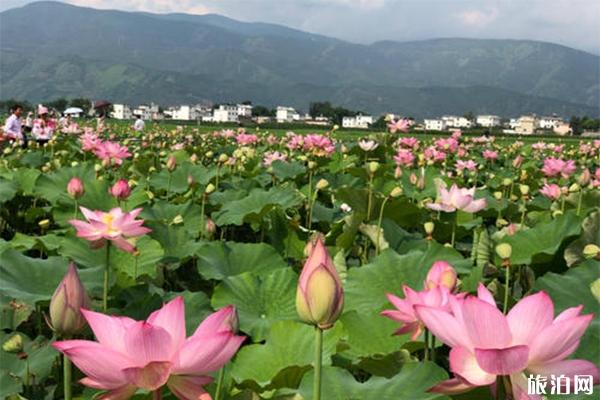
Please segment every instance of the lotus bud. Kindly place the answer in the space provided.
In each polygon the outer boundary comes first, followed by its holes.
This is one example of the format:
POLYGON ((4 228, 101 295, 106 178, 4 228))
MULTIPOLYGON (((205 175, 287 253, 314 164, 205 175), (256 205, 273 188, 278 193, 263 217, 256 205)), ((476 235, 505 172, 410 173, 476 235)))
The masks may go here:
POLYGON ((149 174, 150 173, 156 172, 156 167, 152 166, 148 169, 149 174))
POLYGON ((154 196, 153 192, 148 190, 148 191, 145 192, 148 198, 148 199, 152 200, 154 197, 154 196))
POLYGON ((72 177, 68 183, 67 187, 67 191, 71 197, 75 199, 79 198, 84 195, 85 191, 83 183, 79 178, 76 177, 72 177))
POLYGON ((432 266, 429 271, 426 277, 424 284, 425 289, 433 289, 438 287, 443 286, 447 288, 452 292, 455 288, 457 283, 457 274, 454 268, 450 264, 445 261, 436 261, 432 266))
POLYGON ((187 180, 188 186, 190 186, 190 187, 194 185, 195 181, 194 177, 192 175, 188 175, 187 180))
POLYGON ((198 158, 197 153, 196 155, 195 153, 190 156, 190 161, 195 164, 198 160, 198 158))
POLYGON ((518 196, 515 194, 511 194, 510 196, 510 200, 513 201, 514 201, 518 200, 518 196))
POLYGON ((590 182, 591 178, 591 174, 589 169, 587 168, 586 167, 578 178, 578 182, 581 186, 585 186, 590 182))
POLYGON ((171 172, 175 170, 177 165, 177 161, 175 157, 172 154, 167 160, 166 165, 167 169, 171 172))
POLYGON ((120 201, 125 200, 130 196, 131 192, 128 182, 124 179, 120 179, 109 189, 109 193, 115 198, 120 201))
POLYGON ((307 165, 310 170, 311 168, 311 170, 316 168, 317 167, 317 163, 313 161, 309 161, 307 165))
POLYGON ((512 179, 508 178, 504 178, 502 182, 503 186, 507 187, 511 185, 513 183, 512 179))
POLYGON ((530 188, 528 185, 522 184, 520 186, 519 184, 519 189, 522 195, 525 196, 529 194, 530 188))
POLYGON ((499 201, 501 200, 503 196, 502 192, 498 191, 495 191, 493 194, 494 198, 499 201))
POLYGON ((106 168, 110 166, 111 164, 111 163, 110 159, 104 159, 103 161, 102 159, 101 166, 102 168, 106 168))
POLYGON ((369 174, 373 174, 379 169, 380 165, 377 161, 372 161, 367 164, 368 169, 369 174))
POLYGON ((573 183, 568 189, 568 190, 570 193, 574 193, 579 192, 581 188, 578 183, 573 183))
POLYGON ((336 123, 333 127, 334 132, 335 130, 339 130, 339 125, 337 124, 336 123))
POLYGON ((497 218, 496 222, 496 226, 498 227, 502 227, 508 225, 508 221, 506 219, 502 218, 497 218))
POLYGON ((215 234, 216 230, 216 225, 212 219, 211 218, 207 218, 205 225, 205 231, 207 235, 209 238, 213 236, 215 234))
POLYGON ((43 229, 47 229, 50 225, 50 220, 48 219, 44 219, 38 222, 38 226, 43 229))
POLYGON ((600 247, 595 244, 589 244, 584 247, 583 252, 584 257, 588 259, 600 257, 600 247))
POLYGON ((80 163, 76 161, 72 161, 71 163, 71 167, 77 167, 79 164, 80 163))
POLYGON ((506 260, 510 259, 510 258, 512 254, 512 247, 510 244, 506 243, 500 243, 502 244, 498 244, 495 248, 496 252, 501 259, 506 260))
POLYGON ((11 337, 2 344, 2 348, 5 352, 10 353, 15 353, 13 354, 21 353, 23 350, 23 340, 22 336, 18 333, 17 333, 11 337))
POLYGON ((296 307, 300 320, 323 329, 331 328, 342 312, 344 300, 342 283, 331 258, 321 238, 317 237, 315 243, 310 246, 310 254, 304 265, 297 287, 296 307))
POLYGON ((219 158, 218 159, 219 162, 222 163, 226 163, 229 159, 228 155, 226 154, 220 154, 219 158))
POLYGON ((183 223, 184 220, 183 217, 179 214, 173 218, 172 223, 173 225, 177 225, 183 223))
POLYGON ((409 175, 409 180, 411 184, 415 185, 417 183, 418 179, 415 173, 411 173, 410 177, 409 175))
POLYGON ((205 157, 208 158, 212 158, 214 155, 213 151, 208 151, 205 153, 205 157))
POLYGON ((403 172, 399 165, 397 166, 395 170, 394 175, 395 179, 399 179, 402 175, 403 172))
POLYGON ((95 173, 96 172, 100 172, 103 168, 104 167, 100 164, 96 163, 94 166, 95 173))
POLYGON ((206 186, 205 190, 205 194, 208 194, 206 195, 213 193, 216 189, 215 185, 211 183, 210 183, 206 186))
POLYGON ((324 179, 321 179, 317 182, 316 187, 318 190, 322 190, 326 189, 329 185, 329 183, 328 181, 324 179))
POLYGON ((71 263, 65 276, 55 291, 52 297, 49 308, 50 316, 50 324, 52 329, 59 334, 63 336, 70 336, 79 332, 86 324, 85 318, 81 312, 81 308, 87 309, 91 303, 85 289, 79 278, 75 264, 71 263))
POLYGON ((396 198, 400 197, 403 193, 403 191, 401 187, 397 186, 395 187, 394 187, 390 193, 390 195, 392 198, 396 198))
POLYGON ((432 234, 434 231, 435 226, 434 222, 429 221, 431 222, 426 222, 424 225, 424 229, 427 235, 432 235, 432 234))

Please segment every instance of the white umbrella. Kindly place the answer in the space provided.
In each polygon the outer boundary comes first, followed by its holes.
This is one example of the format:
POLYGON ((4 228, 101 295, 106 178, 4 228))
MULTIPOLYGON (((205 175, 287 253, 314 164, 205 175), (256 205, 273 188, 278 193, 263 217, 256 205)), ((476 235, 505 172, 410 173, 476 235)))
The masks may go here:
POLYGON ((66 114, 78 114, 83 113, 83 110, 81 108, 75 107, 69 107, 71 108, 67 108, 64 112, 66 114))

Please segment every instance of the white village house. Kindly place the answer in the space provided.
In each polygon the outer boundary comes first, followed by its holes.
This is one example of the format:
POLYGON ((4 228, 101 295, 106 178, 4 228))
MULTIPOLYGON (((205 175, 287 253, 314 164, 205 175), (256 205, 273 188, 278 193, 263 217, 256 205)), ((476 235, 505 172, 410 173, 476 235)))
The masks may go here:
POLYGON ((159 109, 159 105, 152 103, 149 105, 143 104, 139 106, 133 110, 133 116, 140 116, 144 120, 158 119, 159 109))
POLYGON ((113 111, 111 113, 111 117, 120 120, 128 120, 132 118, 133 114, 129 105, 125 104, 113 104, 112 107, 113 107, 113 111))
POLYGON ((425 119, 424 122, 425 130, 430 130, 441 131, 446 130, 447 126, 446 127, 446 122, 442 119, 425 119))
POLYGON ((237 104, 237 109, 238 117, 245 118, 251 118, 252 116, 252 109, 253 109, 252 105, 242 104, 237 104))
POLYGON ((495 127, 500 126, 501 122, 501 118, 499 116, 495 115, 478 115, 476 119, 476 123, 480 126, 485 127, 495 127))
POLYGON ((357 128, 364 129, 368 128, 373 122, 373 117, 369 115, 358 115, 354 116, 349 116, 343 117, 342 122, 342 128, 357 128))
POLYGON ((301 120, 301 116, 294 108, 290 107, 278 106, 276 110, 276 121, 279 123, 288 123, 301 120))
POLYGON ((467 118, 463 116, 456 116, 450 115, 448 116, 442 116, 442 120, 444 120, 446 124, 447 127, 452 128, 471 128, 473 124, 473 122, 467 118))
POLYGON ((217 108, 213 112, 213 116, 211 121, 221 123, 230 122, 238 122, 239 118, 238 105, 222 104, 217 108))
POLYGON ((542 129, 552 129, 552 130, 556 127, 560 126, 564 122, 562 118, 556 115, 551 115, 553 116, 543 116, 539 118, 539 127, 542 129))

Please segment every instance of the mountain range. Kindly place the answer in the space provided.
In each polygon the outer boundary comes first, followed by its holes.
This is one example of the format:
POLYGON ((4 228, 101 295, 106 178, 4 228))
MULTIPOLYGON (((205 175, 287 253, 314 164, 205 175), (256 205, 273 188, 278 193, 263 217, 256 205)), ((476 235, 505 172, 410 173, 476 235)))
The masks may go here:
POLYGON ((526 113, 600 116, 600 56, 552 43, 523 40, 489 40, 453 38, 405 42, 384 41, 363 45, 272 24, 242 22, 218 15, 156 14, 93 9, 46 1, 0 12, 0 99, 19 98, 37 102, 62 97, 106 98, 114 102, 137 103, 156 102, 163 105, 206 102, 237 102, 248 100, 268 106, 289 105, 306 111, 311 101, 328 101, 349 108, 374 113, 389 111, 419 118, 444 114, 493 113, 508 117, 526 113))

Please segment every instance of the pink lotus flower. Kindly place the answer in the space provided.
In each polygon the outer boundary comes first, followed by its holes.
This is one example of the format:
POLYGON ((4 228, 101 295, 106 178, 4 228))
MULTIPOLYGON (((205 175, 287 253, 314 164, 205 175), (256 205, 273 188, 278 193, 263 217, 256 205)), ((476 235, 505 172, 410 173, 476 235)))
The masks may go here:
POLYGON ((86 128, 86 129, 85 133, 81 136, 80 140, 82 148, 85 151, 89 151, 94 152, 96 149, 102 142, 99 138, 98 135, 90 131, 86 128))
POLYGON ((462 137, 462 131, 459 129, 455 129, 452 133, 451 137, 458 140, 459 139, 462 137))
POLYGON ((415 158, 411 150, 400 149, 394 157, 395 162, 399 166, 404 166, 408 167, 412 166, 415 158))
POLYGON ((443 186, 438 187, 438 198, 435 203, 431 203, 427 204, 427 207, 433 210, 447 212, 453 212, 457 210, 460 210, 471 213, 475 213, 485 208, 488 205, 485 198, 474 200, 475 188, 468 189, 464 188, 460 188, 455 184, 453 184, 449 191, 443 186))
POLYGON ((512 161, 512 166, 515 168, 519 168, 524 160, 523 156, 519 155, 512 161))
POLYGON ((433 264, 424 283, 425 290, 418 292, 405 285, 402 288, 404 295, 404 300, 390 293, 386 294, 387 298, 396 309, 382 311, 381 315, 404 324, 394 333, 398 335, 411 333, 411 340, 415 340, 420 336, 423 331, 424 327, 423 323, 415 311, 416 305, 425 305, 449 311, 450 299, 453 296, 450 291, 454 288, 456 281, 456 273, 452 267, 447 263, 442 260, 433 264), (452 276, 454 276, 454 284, 452 281, 452 276))
POLYGON ((533 150, 542 150, 546 149, 546 143, 540 141, 536 143, 531 146, 533 150))
POLYGON ((73 219, 68 222, 77 229, 77 236, 90 241, 93 248, 99 248, 108 240, 124 251, 132 253, 135 251, 135 246, 126 239, 141 236, 151 231, 150 229, 142 226, 145 220, 137 220, 135 219, 142 210, 141 208, 135 209, 128 213, 123 212, 121 208, 114 208, 107 213, 100 211, 92 211, 84 207, 80 207, 81 211, 88 222, 73 219))
POLYGON ((437 150, 435 147, 431 146, 425 149, 423 153, 425 158, 432 161, 437 162, 441 162, 445 160, 446 158, 446 153, 443 151, 437 150))
POLYGON ((567 179, 576 169, 575 162, 574 160, 569 160, 565 161, 561 159, 553 158, 549 157, 544 160, 544 164, 542 170, 545 175, 549 177, 553 177, 559 175, 567 179))
POLYGON ((558 185, 554 184, 547 184, 547 183, 540 189, 540 193, 549 199, 554 201, 560 198, 562 192, 560 187, 558 185))
POLYGON ((109 193, 114 197, 119 200, 126 200, 130 196, 131 192, 128 182, 124 179, 120 179, 109 189, 109 193))
POLYGON ((362 150, 367 152, 375 150, 379 145, 375 140, 372 140, 362 139, 358 141, 358 145, 362 150))
POLYGON ((498 156, 498 154, 497 152, 492 150, 487 149, 483 151, 483 157, 487 160, 492 160, 490 161, 497 160, 498 156))
POLYGON ((402 132, 407 132, 411 124, 409 119, 405 118, 401 118, 401 119, 389 122, 387 126, 390 132, 391 133, 395 133, 399 131, 402 132))
POLYGON ((332 141, 329 137, 323 135, 315 134, 309 134, 304 137, 304 144, 303 148, 318 157, 323 157, 328 156, 335 151, 335 147, 332 141))
POLYGON ((139 389, 150 391, 160 390, 165 384, 177 398, 183 400, 210 400, 210 396, 202 387, 213 380, 208 374, 219 369, 229 361, 238 350, 245 337, 236 335, 234 331, 237 319, 233 305, 226 307, 208 316, 198 327, 193 335, 186 339, 184 302, 182 297, 178 297, 151 314, 146 321, 136 321, 130 318, 110 316, 82 309, 83 314, 95 334, 97 342, 84 340, 73 340, 54 342, 52 346, 67 356, 86 376, 79 382, 88 387, 109 391, 100 398, 107 399, 128 399, 139 389))
POLYGON ((460 172, 464 171, 466 169, 470 171, 475 171, 477 168, 477 164, 472 160, 462 161, 464 160, 457 160, 456 163, 456 170, 460 172))
POLYGON ((84 195, 85 191, 85 189, 82 181, 77 177, 72 177, 68 183, 67 187, 67 191, 70 196, 75 199, 76 199, 84 195))
POLYGON ((510 377, 514 400, 541 399, 527 394, 527 374, 538 374, 546 377, 564 375, 569 377, 574 383, 574 375, 591 375, 596 385, 600 378, 600 370, 593 363, 583 360, 564 360, 578 348, 580 339, 592 320, 593 315, 580 315, 583 306, 566 309, 554 319, 554 309, 552 301, 546 293, 542 292, 522 298, 505 316, 498 309, 491 293, 480 283, 478 297, 450 298, 450 310, 426 305, 415 305, 417 315, 434 335, 451 348, 450 355, 450 370, 455 374, 455 378, 443 382, 429 390, 436 392, 451 394, 467 391, 474 387, 493 385, 498 375, 510 377))
POLYGON ((236 137, 236 142, 241 145, 250 145, 254 144, 258 142, 258 138, 257 135, 252 134, 248 134, 244 132, 240 132, 236 137))
POLYGON ((263 165, 267 167, 272 165, 272 163, 276 161, 280 161, 284 162, 287 161, 287 155, 281 153, 277 151, 271 151, 264 154, 266 155, 263 158, 263 165))
POLYGON ((302 148, 304 144, 304 138, 302 135, 298 135, 292 132, 287 132, 286 136, 288 141, 286 145, 290 150, 294 150, 302 148))
POLYGON ((102 142, 96 146, 94 153, 98 158, 106 162, 110 165, 120 165, 123 163, 123 159, 128 158, 132 155, 125 146, 121 146, 119 143, 115 142, 105 141, 107 142, 102 142))
POLYGON ((417 138, 413 137, 403 137, 405 138, 401 138, 399 142, 400 146, 412 149, 417 149, 419 146, 419 141, 417 138))
POLYGON ((435 141, 435 145, 438 150, 449 152, 447 151, 454 152, 458 149, 458 140, 453 137, 449 137, 451 138, 442 138, 435 141))

